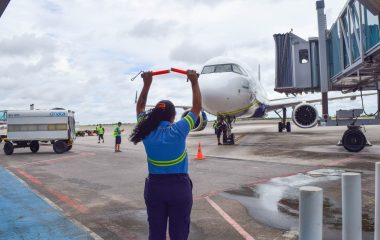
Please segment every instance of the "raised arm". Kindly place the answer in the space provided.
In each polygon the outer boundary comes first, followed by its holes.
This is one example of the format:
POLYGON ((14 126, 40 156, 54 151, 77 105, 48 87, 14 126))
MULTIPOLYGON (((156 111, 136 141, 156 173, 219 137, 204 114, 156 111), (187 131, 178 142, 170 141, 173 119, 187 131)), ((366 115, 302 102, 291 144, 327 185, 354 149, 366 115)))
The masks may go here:
POLYGON ((138 99, 136 106, 136 111, 137 115, 143 112, 145 112, 146 102, 147 102, 147 98, 152 81, 152 72, 144 72, 142 75, 143 80, 144 84, 143 88, 138 99))
POLYGON ((201 94, 198 81, 198 74, 193 70, 188 70, 187 72, 187 76, 190 81, 192 85, 193 101, 192 107, 191 111, 195 114, 196 118, 198 118, 201 110, 202 110, 202 103, 201 94))

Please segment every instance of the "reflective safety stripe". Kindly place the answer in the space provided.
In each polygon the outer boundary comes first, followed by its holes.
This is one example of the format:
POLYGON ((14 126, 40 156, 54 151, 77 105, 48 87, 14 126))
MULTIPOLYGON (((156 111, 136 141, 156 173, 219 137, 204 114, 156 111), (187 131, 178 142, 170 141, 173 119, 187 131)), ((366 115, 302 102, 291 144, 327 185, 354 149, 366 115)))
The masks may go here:
POLYGON ((188 115, 183 118, 188 122, 188 123, 190 127, 190 129, 193 129, 195 124, 193 118, 190 116, 188 115))
POLYGON ((185 150, 181 156, 176 159, 172 160, 165 160, 161 161, 153 160, 152 159, 148 157, 148 161, 155 166, 164 167, 172 166, 180 163, 186 158, 187 154, 187 149, 185 149, 185 150))
POLYGON ((137 123, 139 123, 144 119, 145 115, 142 115, 144 116, 140 116, 137 120, 137 123))

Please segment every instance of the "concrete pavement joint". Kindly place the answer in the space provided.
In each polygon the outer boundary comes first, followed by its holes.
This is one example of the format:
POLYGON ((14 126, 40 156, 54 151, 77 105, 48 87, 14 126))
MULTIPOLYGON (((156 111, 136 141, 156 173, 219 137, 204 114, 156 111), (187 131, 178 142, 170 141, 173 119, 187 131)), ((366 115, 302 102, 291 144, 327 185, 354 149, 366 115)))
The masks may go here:
POLYGON ((37 161, 23 164, 18 165, 13 167, 8 167, 8 169, 11 168, 18 168, 26 166, 40 165, 45 164, 49 164, 57 162, 63 160, 71 160, 76 158, 74 157, 81 156, 85 157, 88 156, 95 156, 96 154, 97 153, 87 152, 81 152, 83 153, 73 155, 56 158, 44 160, 37 161))

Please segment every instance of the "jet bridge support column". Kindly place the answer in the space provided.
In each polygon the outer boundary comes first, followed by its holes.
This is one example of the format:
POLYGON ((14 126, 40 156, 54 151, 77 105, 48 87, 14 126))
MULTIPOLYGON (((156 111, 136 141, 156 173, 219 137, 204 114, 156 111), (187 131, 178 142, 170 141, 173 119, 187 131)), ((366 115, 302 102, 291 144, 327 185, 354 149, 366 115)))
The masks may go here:
POLYGON ((377 118, 380 119, 380 82, 378 82, 377 85, 377 105, 378 103, 377 110, 377 118))
POLYGON ((327 54, 326 33, 327 27, 325 11, 324 12, 325 6, 324 0, 320 0, 316 2, 316 6, 318 18, 319 45, 319 55, 320 77, 320 84, 322 96, 322 108, 323 117, 326 121, 329 117, 328 104, 329 79, 327 68, 327 54))

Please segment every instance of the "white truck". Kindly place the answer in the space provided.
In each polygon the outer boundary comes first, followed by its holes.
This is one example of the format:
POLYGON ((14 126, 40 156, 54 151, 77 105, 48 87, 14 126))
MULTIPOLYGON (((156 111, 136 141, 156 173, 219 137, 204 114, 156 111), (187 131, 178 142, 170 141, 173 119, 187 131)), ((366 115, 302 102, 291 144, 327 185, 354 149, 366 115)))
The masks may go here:
POLYGON ((53 148, 56 153, 60 154, 70 150, 72 147, 75 137, 75 125, 74 112, 69 110, 61 109, 55 109, 53 110, 39 110, 17 111, 7 111, 6 121, 7 125, 7 138, 4 145, 4 152, 7 156, 13 154, 15 148, 24 148, 29 147, 32 152, 34 153, 38 152, 40 146, 39 142, 49 142, 53 144, 53 148))

